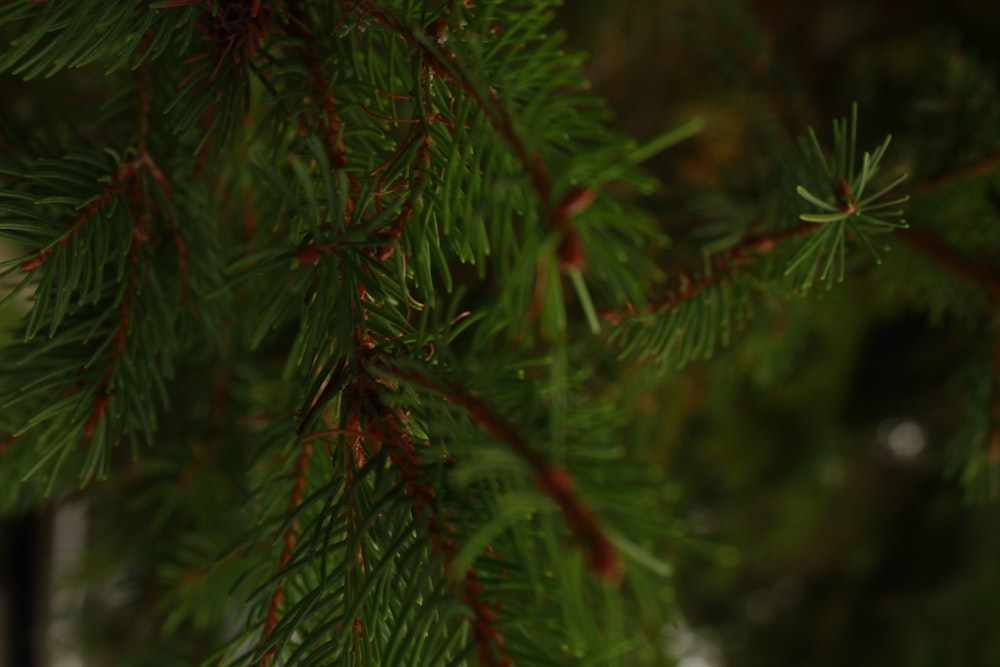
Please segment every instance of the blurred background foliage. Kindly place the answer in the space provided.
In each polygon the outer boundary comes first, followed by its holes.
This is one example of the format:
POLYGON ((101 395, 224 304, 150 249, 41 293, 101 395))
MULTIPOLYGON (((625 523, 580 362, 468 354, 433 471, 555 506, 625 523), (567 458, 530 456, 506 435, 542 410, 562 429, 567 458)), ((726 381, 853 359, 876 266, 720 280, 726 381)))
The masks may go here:
MULTIPOLYGON (((691 541, 672 547, 677 596, 688 624, 665 637, 683 667, 726 665, 1000 665, 1000 638, 994 627, 1000 612, 1000 539, 997 504, 971 503, 951 467, 967 431, 967 404, 980 392, 961 370, 990 359, 988 310, 982 294, 920 262, 893 236, 884 265, 849 274, 845 284, 798 301, 765 303, 765 314, 712 361, 688 367, 661 386, 622 396, 633 405, 638 430, 653 443, 650 455, 682 489, 674 512, 691 526, 691 541)), ((749 229, 762 209, 778 149, 811 127, 829 138, 829 120, 860 104, 862 146, 872 146, 888 132, 894 135, 888 159, 911 173, 908 217, 915 228, 928 229, 983 265, 996 264, 1000 200, 995 158, 1000 152, 1000 108, 996 88, 1000 51, 1000 4, 986 0, 957 2, 839 1, 801 3, 658 0, 572 0, 557 18, 572 48, 588 51, 587 76, 611 104, 618 129, 640 141, 696 115, 707 121, 699 136, 649 163, 664 186, 646 203, 673 239, 665 261, 683 266, 712 240, 749 229), (963 168, 985 160, 994 170, 987 178, 961 179, 963 168)))

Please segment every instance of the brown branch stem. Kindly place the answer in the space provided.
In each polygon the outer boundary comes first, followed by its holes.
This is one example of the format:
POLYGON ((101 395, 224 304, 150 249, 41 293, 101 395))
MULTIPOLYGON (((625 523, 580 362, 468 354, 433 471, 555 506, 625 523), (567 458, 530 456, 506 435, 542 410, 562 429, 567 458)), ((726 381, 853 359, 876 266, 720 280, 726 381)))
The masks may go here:
POLYGON ((439 19, 427 29, 428 35, 436 43, 436 49, 417 37, 410 26, 397 21, 394 14, 370 1, 364 0, 356 3, 352 9, 371 17, 382 25, 392 30, 411 47, 416 48, 427 63, 423 65, 434 75, 447 79, 472 100, 508 145, 530 181, 538 199, 541 219, 550 222, 551 185, 547 167, 539 154, 530 150, 518 135, 511 114, 494 92, 481 93, 471 78, 465 75, 456 59, 444 46, 448 24, 446 18, 439 19))
MULTIPOLYGON (((290 495, 286 513, 290 517, 302 503, 306 484, 305 475, 308 469, 311 452, 311 447, 304 442, 300 442, 299 452, 293 472, 294 482, 290 495)), ((265 641, 271 636, 280 619, 280 608, 284 598, 284 582, 278 584, 271 596, 265 621, 264 636, 265 641)), ((279 568, 284 568, 291 559, 292 554, 296 541, 296 532, 298 528, 298 520, 291 523, 283 535, 283 546, 279 561, 279 568)), ((261 667, 268 667, 276 654, 276 647, 272 646, 262 657, 260 663, 261 667)))
MULTIPOLYGON (((399 471, 400 482, 406 492, 413 500, 413 516, 425 515, 432 548, 445 555, 448 567, 461 548, 454 536, 455 529, 447 520, 447 512, 436 507, 434 500, 435 490, 428 480, 407 427, 405 413, 382 405, 374 393, 368 392, 377 414, 367 420, 372 434, 365 437, 381 439, 389 450, 390 461, 399 471)), ((496 623, 500 615, 480 595, 483 588, 473 567, 466 567, 461 581, 449 576, 451 585, 471 612, 468 620, 477 649, 480 664, 490 667, 510 667, 512 663, 506 651, 504 638, 496 623)))
MULTIPOLYGON (((749 236, 742 241, 709 257, 709 263, 713 270, 694 279, 690 278, 687 272, 677 272, 668 282, 676 286, 667 290, 665 294, 650 301, 647 307, 649 313, 656 314, 671 311, 682 302, 688 301, 713 286, 736 275, 741 268, 771 253, 775 247, 781 244, 801 238, 820 229, 819 225, 810 224, 783 230, 749 236)), ((604 309, 598 313, 599 318, 614 324, 633 318, 637 313, 632 303, 626 303, 624 307, 604 309)))
POLYGON ((550 462, 530 444, 514 425, 497 414, 481 399, 473 395, 458 383, 440 380, 394 367, 386 370, 399 379, 443 395, 447 401, 460 408, 483 430, 506 443, 515 454, 529 465, 534 472, 536 485, 560 507, 569 530, 585 550, 590 569, 606 580, 618 582, 622 575, 620 558, 607 536, 600 527, 592 511, 577 494, 571 475, 567 470, 550 462))

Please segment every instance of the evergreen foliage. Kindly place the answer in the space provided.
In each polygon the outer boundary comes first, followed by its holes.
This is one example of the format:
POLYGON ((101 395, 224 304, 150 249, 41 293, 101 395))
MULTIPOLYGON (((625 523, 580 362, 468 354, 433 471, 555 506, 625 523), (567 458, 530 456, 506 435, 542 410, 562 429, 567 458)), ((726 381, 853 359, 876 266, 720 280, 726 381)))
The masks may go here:
POLYGON ((873 291, 869 305, 902 304, 969 332, 980 344, 953 379, 973 399, 948 464, 976 499, 994 499, 1000 490, 994 302, 1000 291, 990 249, 997 247, 997 207, 960 226, 954 191, 986 193, 996 174, 998 101, 987 67, 970 62, 922 102, 925 124, 966 100, 955 135, 920 153, 865 128, 865 109, 846 102, 830 133, 809 130, 757 55, 763 43, 733 2, 688 16, 731 63, 749 55, 748 82, 767 91, 774 113, 760 123, 772 141, 757 164, 759 183, 715 189, 694 204, 707 224, 697 245, 678 235, 656 213, 657 182, 642 165, 712 125, 689 117, 640 144, 610 129, 610 113, 582 76, 583 57, 565 50, 551 1, 311 0, 8 0, 0 3, 0 72, 7 101, 0 109, 0 238, 11 257, 0 262, 3 308, 19 321, 0 353, 0 511, 11 514, 56 502, 86 501, 92 521, 82 577, 117 581, 125 601, 90 600, 78 629, 94 665, 646 665, 668 660, 661 629, 679 620, 673 576, 677 551, 712 550, 678 516, 680 490, 662 462, 650 396, 676 391, 675 372, 727 349, 717 366, 722 376, 752 371, 763 385, 786 376, 815 339, 819 314, 850 298, 851 281, 873 291))

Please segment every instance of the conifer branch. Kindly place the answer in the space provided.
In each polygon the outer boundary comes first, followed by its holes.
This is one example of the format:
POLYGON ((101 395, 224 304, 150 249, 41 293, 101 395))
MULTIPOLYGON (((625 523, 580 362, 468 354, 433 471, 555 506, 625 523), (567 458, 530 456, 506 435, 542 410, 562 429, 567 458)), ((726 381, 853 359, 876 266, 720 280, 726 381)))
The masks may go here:
MULTIPOLYGON (((666 281, 676 285, 664 294, 647 302, 647 312, 651 314, 669 313, 681 303, 691 300, 710 288, 734 277, 746 266, 770 254, 776 246, 799 239, 820 229, 819 225, 803 225, 788 229, 749 236, 742 241, 711 256, 707 262, 714 270, 691 279, 687 271, 678 271, 666 281)), ((618 324, 637 315, 635 308, 630 302, 623 307, 606 308, 598 312, 599 318, 613 324, 618 324)))
MULTIPOLYGON (((286 514, 290 517, 296 512, 303 502, 303 494, 306 487, 306 480, 305 476, 309 466, 309 459, 312 450, 305 440, 300 440, 298 456, 293 471, 293 484, 290 494, 286 514)), ((280 610, 284 597, 284 582, 279 582, 272 594, 268 606, 265 622, 263 641, 268 641, 280 619, 280 610)), ((296 534, 299 528, 299 523, 297 519, 289 524, 283 535, 283 546, 279 560, 279 570, 283 569, 290 562, 296 542, 296 534)), ((272 646, 263 655, 260 662, 261 667, 268 667, 276 654, 277 646, 272 646)))
MULTIPOLYGON (((312 439, 324 439, 332 435, 344 435, 345 486, 349 489, 353 483, 353 470, 362 468, 366 463, 366 449, 373 451, 387 450, 391 465, 398 471, 398 483, 412 500, 412 513, 415 518, 425 518, 431 549, 445 556, 446 575, 450 585, 471 613, 468 619, 481 664, 491 667, 508 667, 512 664, 506 652, 504 639, 496 624, 499 619, 499 608, 495 609, 480 596, 483 590, 473 567, 466 567, 462 577, 456 577, 449 567, 462 546, 454 536, 455 529, 435 501, 436 491, 422 466, 409 429, 405 412, 388 406, 379 397, 377 390, 366 377, 365 365, 374 362, 375 352, 371 342, 365 339, 360 342, 354 363, 359 379, 343 389, 341 379, 347 363, 343 358, 337 365, 299 425, 299 430, 312 421, 312 414, 329 400, 329 393, 342 390, 347 411, 346 428, 325 430, 302 436, 303 446, 312 439)), ((349 501, 345 514, 348 533, 356 528, 357 518, 353 501, 349 501)), ((277 613, 269 612, 265 637, 277 626, 277 613)), ((286 532, 286 550, 282 555, 282 566, 290 558, 291 552, 286 532)), ((365 563, 359 546, 356 556, 361 571, 365 572, 365 563)), ((280 587, 272 599, 272 610, 282 601, 280 587)), ((354 618, 354 627, 361 634, 361 618, 354 618)), ((302 500, 299 489, 298 504, 302 500)))
POLYGON ((421 54, 421 67, 430 82, 435 75, 443 77, 472 100, 507 144, 520 164, 533 188, 538 199, 541 221, 548 221, 551 196, 551 189, 549 172, 540 154, 529 149, 518 135, 513 118, 506 106, 494 91, 482 92, 477 84, 462 68, 454 53, 447 50, 449 19, 447 14, 430 25, 427 29, 428 40, 420 38, 410 26, 400 22, 385 8, 376 4, 373 0, 360 0, 354 5, 353 10, 361 10, 362 15, 371 17, 390 29, 421 54))
POLYGON ((546 220, 550 197, 550 181, 548 171, 540 155, 536 152, 530 151, 518 135, 512 116, 495 92, 489 91, 484 95, 476 84, 461 68, 454 54, 449 52, 446 47, 449 25, 447 17, 439 19, 429 26, 428 35, 433 43, 433 47, 425 41, 417 38, 407 26, 393 24, 387 12, 376 13, 400 34, 410 45, 419 49, 428 69, 428 74, 443 76, 469 97, 475 103, 508 145, 521 165, 538 197, 542 221, 546 220))
MULTIPOLYGON (((147 183, 142 177, 147 172, 164 194, 168 203, 172 201, 170 190, 162 173, 149 153, 142 149, 137 157, 120 164, 111 178, 111 182, 102 187, 97 197, 77 216, 66 230, 47 245, 34 257, 23 262, 19 267, 22 272, 31 273, 39 269, 53 254, 58 247, 66 244, 90 222, 101 214, 101 210, 110 205, 114 197, 122 196, 127 204, 131 221, 126 252, 125 284, 117 307, 118 321, 110 335, 108 362, 93 399, 89 414, 83 426, 83 436, 91 440, 99 423, 103 420, 115 390, 114 378, 125 358, 127 335, 130 323, 133 294, 140 286, 140 276, 144 275, 138 253, 150 240, 148 224, 153 206, 147 183)), ((181 276, 179 282, 182 293, 186 271, 184 244, 175 227, 174 236, 178 251, 181 276)), ((139 85, 140 113, 148 113, 148 97, 144 85, 139 85)), ((145 147, 145 139, 140 136, 139 145, 145 147)), ((54 319, 52 327, 59 325, 59 319, 54 319)))
MULTIPOLYGON (((316 120, 318 131, 329 165, 333 169, 340 169, 347 164, 342 135, 341 122, 336 106, 330 75, 323 63, 323 57, 306 16, 306 8, 300 0, 289 0, 287 4, 289 12, 289 34, 299 40, 303 45, 302 61, 309 74, 309 85, 311 101, 319 111, 316 120)), ((359 186, 356 175, 348 171, 348 178, 353 189, 359 186)), ((305 118, 300 115, 299 124, 305 124, 305 118)))
POLYGON ((622 574, 620 559, 614 547, 599 525, 592 511, 577 494, 572 477, 567 470, 550 462, 530 444, 515 426, 494 412, 485 401, 473 395, 458 383, 438 379, 393 365, 383 369, 399 380, 423 387, 441 395, 449 402, 463 410, 469 418, 483 430, 506 443, 514 454, 528 464, 535 474, 534 480, 537 486, 560 507, 568 528, 585 551, 590 569, 604 579, 613 582, 620 581, 622 574))
MULTIPOLYGON (((544 32, 554 0, 501 2, 358 0, 129 0, 122 6, 78 0, 0 3, 0 27, 13 37, 0 69, 26 78, 92 64, 119 75, 66 72, 69 92, 95 96, 121 85, 106 110, 60 119, 50 136, 19 108, 0 119, 55 146, 70 125, 98 119, 86 143, 112 131, 129 143, 79 155, 19 164, 36 139, 11 136, 11 167, 1 166, 0 235, 32 252, 1 263, 0 276, 33 293, 24 342, 4 349, 0 453, 11 478, 66 489, 64 470, 113 472, 112 448, 146 435, 172 477, 142 500, 197 506, 168 557, 184 552, 168 581, 201 591, 171 591, 187 608, 170 612, 177 626, 194 617, 217 637, 242 601, 220 593, 206 555, 227 551, 240 582, 228 591, 252 590, 249 621, 220 654, 231 665, 487 665, 633 662, 652 655, 645 637, 627 645, 633 618, 658 629, 673 603, 642 586, 642 569, 663 577, 669 568, 642 551, 666 534, 648 520, 663 500, 628 485, 640 478, 633 448, 611 453, 606 442, 626 431, 618 391, 631 378, 628 355, 674 361, 705 357, 742 324, 764 289, 788 296, 844 271, 845 245, 879 247, 878 234, 902 227, 902 198, 885 197, 903 177, 879 189, 874 178, 889 140, 857 162, 856 122, 837 124, 832 158, 815 145, 812 168, 793 169, 812 224, 747 236, 721 251, 687 257, 662 272, 646 249, 658 226, 615 201, 616 186, 640 189, 652 181, 637 166, 687 131, 672 133, 635 150, 605 126, 599 101, 581 90, 577 60, 544 32), (611 307, 599 313, 609 326, 622 355, 598 337, 569 337, 562 274, 568 274, 590 327, 599 332, 589 290, 611 307), (170 366, 184 351, 224 347, 214 388, 200 373, 171 382, 170 366), (224 455, 188 464, 191 441, 235 448, 269 428, 255 453, 227 471, 224 455), (195 477, 223 472, 238 488, 202 504, 195 477), (521 334, 524 317, 542 319, 539 344, 521 334), (155 423, 169 398, 172 417, 192 426, 155 423), (562 564, 557 550, 567 542, 582 554, 562 564), (213 520, 234 527, 229 535, 212 535, 213 520), (598 515, 589 493, 615 507, 598 515), (580 216, 612 182, 593 216, 580 216), (266 413, 269 426, 238 415, 266 413), (563 457, 563 439, 581 436, 563 457), (531 379, 504 384, 516 371, 531 379)), ((762 131, 793 133, 799 100, 783 89, 775 62, 735 25, 706 17, 704 31, 743 65, 775 112, 762 131)), ((919 229, 903 233, 902 242, 1000 304, 1000 272, 919 229)), ((1000 158, 992 157, 924 183, 921 193, 994 172, 1000 158)), ((996 413, 972 442, 981 461, 997 466, 1000 428, 996 413)), ((786 218, 766 191, 753 192, 771 222, 786 218)), ((996 383, 975 404, 999 410, 996 383)), ((136 464, 139 476, 157 468, 145 455, 136 464)), ((28 488, 22 497, 40 503, 44 492, 28 488)), ((1000 337, 991 358, 1000 373, 1000 337)))
MULTIPOLYGON (((20 266, 21 271, 26 272, 34 271, 47 261, 57 246, 64 245, 108 204, 115 195, 122 194, 128 195, 129 191, 134 185, 134 177, 149 159, 148 156, 141 156, 121 164, 111 178, 111 182, 102 187, 96 199, 80 213, 66 231, 60 235, 39 251, 37 255, 23 262, 20 266)), ((129 195, 130 203, 133 197, 129 195)))
POLYGON ((822 228, 817 225, 804 225, 798 227, 750 236, 739 243, 711 256, 708 262, 713 270, 692 280, 684 271, 676 275, 675 281, 678 286, 650 303, 650 311, 654 313, 670 312, 680 303, 691 299, 713 286, 736 276, 742 268, 770 254, 777 245, 802 238, 822 228))
POLYGON ((408 429, 404 426, 406 418, 405 412, 386 408, 373 393, 368 396, 378 413, 372 420, 372 426, 382 432, 382 440, 389 449, 390 462, 399 470, 400 482, 406 492, 413 500, 413 513, 414 517, 427 516, 427 526, 432 549, 444 555, 448 578, 452 589, 459 593, 463 602, 473 615, 468 618, 480 663, 488 667, 510 667, 511 661, 505 650, 504 638, 496 624, 499 619, 499 608, 495 609, 479 596, 483 589, 473 568, 468 566, 459 582, 449 568, 460 548, 459 542, 452 536, 454 528, 433 501, 436 494, 421 465, 408 429))

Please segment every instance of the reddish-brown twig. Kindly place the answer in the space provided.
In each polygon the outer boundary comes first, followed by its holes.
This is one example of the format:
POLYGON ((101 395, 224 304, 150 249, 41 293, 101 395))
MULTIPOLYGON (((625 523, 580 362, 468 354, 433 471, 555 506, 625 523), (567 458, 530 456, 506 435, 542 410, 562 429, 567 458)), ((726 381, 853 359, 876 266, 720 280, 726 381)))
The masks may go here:
POLYGON ((537 486, 555 502, 560 509, 570 531, 585 551, 590 569, 606 580, 617 582, 622 576, 621 562, 615 549, 599 525, 592 511, 577 494, 571 475, 567 470, 550 462, 532 446, 514 425, 494 412, 486 402, 470 393, 458 383, 440 380, 396 367, 384 369, 398 379, 440 394, 449 402, 459 407, 483 430, 506 443, 517 456, 526 462, 533 471, 537 486))
MULTIPOLYGON (((301 441, 299 447, 299 451, 293 471, 293 485, 290 493, 287 511, 289 516, 295 513, 302 503, 306 482, 305 476, 309 466, 309 460, 311 453, 311 446, 301 441)), ((278 584, 271 596, 265 621, 264 636, 265 641, 271 636, 280 619, 280 609, 284 599, 284 582, 278 584)), ((283 568, 290 562, 296 542, 296 533, 298 529, 298 520, 289 525, 283 536, 283 546, 279 561, 279 568, 283 568)), ((260 663, 261 667, 268 667, 275 656, 276 648, 272 646, 263 656, 260 663)))

